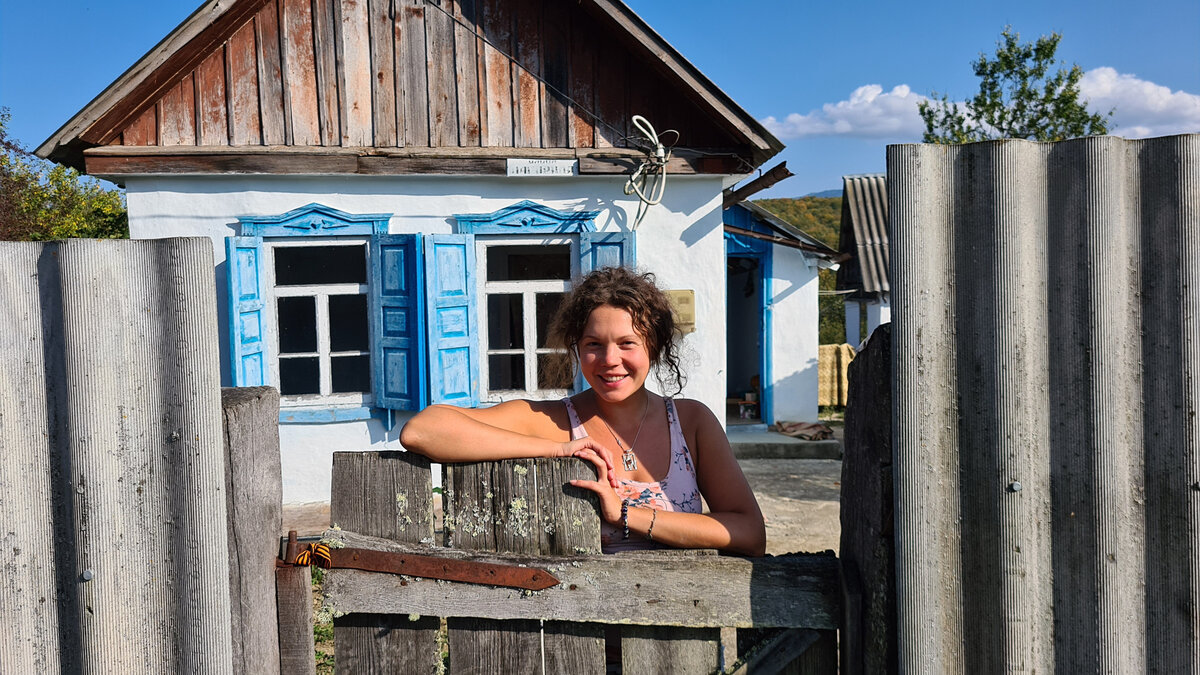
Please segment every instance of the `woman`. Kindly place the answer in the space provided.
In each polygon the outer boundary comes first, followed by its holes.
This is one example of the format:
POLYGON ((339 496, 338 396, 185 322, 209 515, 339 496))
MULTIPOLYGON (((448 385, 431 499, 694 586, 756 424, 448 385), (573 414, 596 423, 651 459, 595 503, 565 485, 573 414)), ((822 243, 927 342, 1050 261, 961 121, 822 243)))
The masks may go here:
POLYGON ((568 350, 590 388, 562 401, 515 400, 476 410, 436 404, 418 413, 403 428, 400 440, 405 447, 439 462, 483 461, 516 458, 573 456, 593 463, 600 480, 571 482, 599 495, 603 549, 605 553, 662 545, 685 548, 709 548, 758 557, 765 551, 765 529, 760 509, 732 453, 722 426, 707 407, 693 400, 664 398, 645 389, 646 377, 658 366, 662 388, 682 390, 674 321, 668 298, 655 286, 652 274, 637 274, 626 268, 603 268, 584 277, 564 300, 551 327, 551 342, 568 350), (701 513, 701 494, 709 507, 709 513, 701 513))

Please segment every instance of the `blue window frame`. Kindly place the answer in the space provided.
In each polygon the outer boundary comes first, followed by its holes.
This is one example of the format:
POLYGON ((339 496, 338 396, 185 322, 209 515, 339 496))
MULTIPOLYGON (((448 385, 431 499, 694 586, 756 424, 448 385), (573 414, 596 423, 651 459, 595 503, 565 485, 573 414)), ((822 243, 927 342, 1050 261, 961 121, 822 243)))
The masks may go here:
MULTIPOLYGON (((279 361, 296 355, 279 353, 277 314, 271 304, 286 294, 273 284, 272 247, 345 243, 355 239, 365 242, 370 372, 370 391, 356 407, 335 396, 286 397, 281 422, 317 423, 375 417, 380 410, 416 410, 434 402, 471 406, 481 403, 480 370, 485 332, 480 330, 479 283, 475 239, 501 235, 527 237, 532 244, 547 235, 578 237, 578 261, 571 267, 585 273, 603 265, 634 265, 633 235, 628 232, 595 232, 596 211, 563 212, 527 200, 488 214, 456 214, 457 234, 388 234, 389 214, 352 214, 314 203, 280 215, 238 219, 239 235, 226 239, 229 292, 231 378, 234 386, 280 385, 279 361)), ((298 356, 326 359, 355 354, 327 350, 298 356)), ((331 376, 320 370, 324 384, 331 376)))

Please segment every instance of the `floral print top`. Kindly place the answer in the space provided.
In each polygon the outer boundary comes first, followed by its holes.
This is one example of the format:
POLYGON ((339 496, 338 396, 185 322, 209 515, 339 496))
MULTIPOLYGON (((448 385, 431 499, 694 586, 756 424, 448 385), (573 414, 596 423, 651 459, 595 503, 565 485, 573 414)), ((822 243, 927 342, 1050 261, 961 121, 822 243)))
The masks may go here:
MULTIPOLYGON (((702 508, 695 470, 678 418, 673 399, 664 399, 669 428, 671 458, 667 476, 656 482, 642 482, 623 479, 618 479, 617 496, 622 499, 628 499, 631 507, 646 507, 664 511, 700 513, 702 508)), ((631 535, 629 539, 624 539, 621 526, 601 522, 601 544, 603 553, 661 548, 665 547, 642 537, 631 535)), ((572 427, 571 434, 572 440, 588 436, 569 398, 563 398, 572 427)))

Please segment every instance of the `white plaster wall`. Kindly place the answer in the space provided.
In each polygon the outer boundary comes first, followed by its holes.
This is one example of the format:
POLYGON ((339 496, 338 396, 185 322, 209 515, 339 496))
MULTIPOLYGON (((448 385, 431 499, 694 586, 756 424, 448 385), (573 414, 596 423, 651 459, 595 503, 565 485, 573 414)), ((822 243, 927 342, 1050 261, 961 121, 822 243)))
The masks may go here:
POLYGON ((774 421, 818 421, 818 361, 819 345, 818 268, 810 264, 799 250, 774 245, 772 254, 771 297, 771 361, 772 397, 774 421))
MULTIPOLYGON (((233 234, 238 217, 276 215, 315 202, 351 213, 391 213, 391 233, 454 232, 453 214, 489 213, 526 198, 563 211, 598 210, 597 229, 605 232, 632 228, 638 201, 623 194, 623 177, 584 176, 571 178, 312 176, 208 176, 152 177, 124 177, 132 238, 203 236, 213 240, 220 334, 227 335, 227 303, 224 238, 233 234)), ((651 208, 636 232, 637 266, 655 273, 663 289, 693 289, 696 297, 697 330, 684 340, 684 363, 688 381, 682 395, 705 402, 721 419, 725 395, 725 279, 720 198, 724 177, 671 177, 662 204, 651 208)), ((399 449, 398 431, 405 417, 389 432, 377 421, 314 425, 280 425, 285 503, 328 501, 331 458, 333 451, 399 449)), ((222 342, 222 379, 228 385, 228 346, 222 342)))

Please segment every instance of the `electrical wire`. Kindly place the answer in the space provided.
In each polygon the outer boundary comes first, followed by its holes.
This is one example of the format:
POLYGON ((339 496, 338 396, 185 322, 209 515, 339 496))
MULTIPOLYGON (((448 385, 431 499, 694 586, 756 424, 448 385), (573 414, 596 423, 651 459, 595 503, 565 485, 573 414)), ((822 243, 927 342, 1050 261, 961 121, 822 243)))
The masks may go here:
MULTIPOLYGON (((672 149, 664 146, 652 124, 643 116, 634 114, 631 122, 643 135, 649 144, 645 149, 647 156, 627 181, 623 191, 627 195, 636 195, 639 200, 639 206, 631 229, 636 230, 651 206, 660 204, 665 193, 667 178, 666 168, 671 156, 672 149)), ((674 130, 668 130, 663 134, 674 133, 677 141, 679 134, 674 130)))

